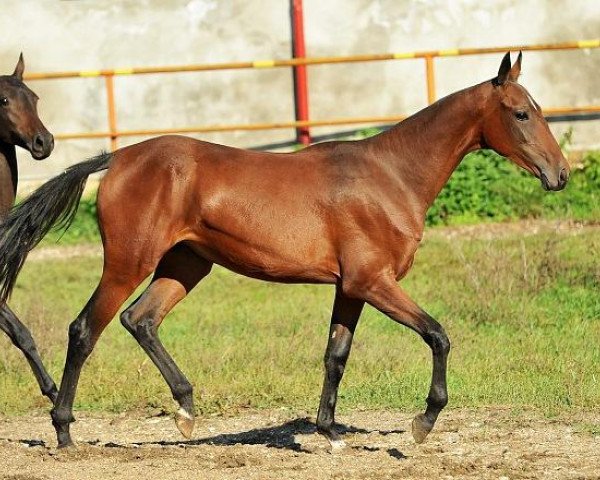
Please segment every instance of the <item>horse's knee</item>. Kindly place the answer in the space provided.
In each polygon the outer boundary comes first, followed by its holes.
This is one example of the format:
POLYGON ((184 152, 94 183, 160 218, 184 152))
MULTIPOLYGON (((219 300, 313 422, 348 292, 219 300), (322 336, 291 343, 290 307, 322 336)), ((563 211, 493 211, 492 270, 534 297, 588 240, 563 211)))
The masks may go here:
POLYGON ((431 348, 433 353, 442 355, 447 356, 451 348, 451 344, 448 336, 442 327, 436 322, 435 328, 427 332, 423 336, 424 340, 431 348))

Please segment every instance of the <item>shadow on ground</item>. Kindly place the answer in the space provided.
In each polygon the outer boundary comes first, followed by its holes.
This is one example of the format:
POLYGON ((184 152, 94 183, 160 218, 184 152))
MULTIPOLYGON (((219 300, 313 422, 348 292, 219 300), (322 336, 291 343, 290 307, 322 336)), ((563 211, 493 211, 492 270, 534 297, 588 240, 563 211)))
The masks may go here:
MULTIPOLYGON (((223 434, 186 441, 157 441, 122 443, 109 442, 104 444, 98 441, 89 441, 85 443, 91 446, 103 446, 109 448, 126 448, 130 446, 140 447, 145 446, 189 446, 212 445, 222 446, 245 445, 262 445, 269 448, 284 449, 300 452, 308 452, 297 440, 297 435, 316 435, 316 425, 307 418, 297 418, 278 425, 261 428, 252 429, 244 432, 223 434)), ((392 434, 400 434, 406 432, 402 430, 370 430, 342 424, 336 424, 336 430, 341 434, 369 434, 374 433, 384 436, 392 434)), ((32 447, 40 447, 51 448, 44 441, 35 439, 1 439, 19 443, 32 447)), ((387 449, 387 453, 391 456, 398 459, 406 458, 403 453, 395 449, 387 449)), ((379 451, 380 447, 354 446, 351 448, 372 451, 379 451)))
MULTIPOLYGON (((303 451, 302 447, 296 440, 296 435, 310 435, 316 433, 316 425, 307 418, 298 418, 279 425, 254 429, 238 433, 220 434, 215 436, 186 441, 175 441, 139 442, 134 445, 159 445, 163 446, 176 445, 219 445, 223 446, 242 445, 263 445, 270 448, 287 449, 295 451, 303 451)), ((404 433, 404 430, 370 430, 342 424, 336 424, 336 429, 341 435, 358 433, 363 434, 376 433, 383 435, 404 433)))

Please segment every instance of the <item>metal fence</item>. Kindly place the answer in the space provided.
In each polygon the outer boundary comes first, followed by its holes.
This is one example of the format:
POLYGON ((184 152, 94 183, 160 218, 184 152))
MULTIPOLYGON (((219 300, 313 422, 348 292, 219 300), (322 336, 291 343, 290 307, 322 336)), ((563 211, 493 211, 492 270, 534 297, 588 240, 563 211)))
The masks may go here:
MULTIPOLYGON (((435 58, 442 57, 491 54, 509 51, 546 51, 588 49, 600 49, 600 39, 593 39, 549 44, 504 46, 484 48, 469 48, 359 55, 332 57, 314 57, 201 64, 175 66, 122 68, 86 71, 70 71, 46 73, 30 73, 25 75, 25 80, 56 80, 85 77, 85 78, 104 77, 107 102, 107 127, 106 131, 70 132, 56 133, 55 139, 90 139, 105 138, 110 139, 111 150, 118 148, 118 138, 133 136, 149 136, 174 133, 192 133, 284 129, 291 129, 339 125, 392 123, 402 120, 407 115, 389 116, 374 116, 320 119, 298 121, 284 120, 280 122, 241 124, 183 125, 177 128, 127 130, 118 128, 117 111, 114 92, 115 88, 115 78, 124 75, 142 75, 225 70, 277 68, 290 68, 315 65, 383 61, 399 61, 409 59, 422 59, 425 67, 427 96, 428 102, 433 103, 436 99, 435 70, 435 58)), ((581 105, 579 106, 556 106, 543 109, 547 117, 600 114, 600 105, 581 105)))

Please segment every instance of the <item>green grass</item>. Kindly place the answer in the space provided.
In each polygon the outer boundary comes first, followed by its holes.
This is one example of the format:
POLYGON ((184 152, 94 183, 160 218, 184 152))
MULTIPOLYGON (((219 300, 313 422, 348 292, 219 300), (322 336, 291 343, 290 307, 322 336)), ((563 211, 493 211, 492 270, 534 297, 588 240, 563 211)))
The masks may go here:
MULTIPOLYGON (((414 268, 402 284, 412 297, 445 325, 453 343, 449 366, 450 406, 473 407, 502 404, 516 408, 535 407, 547 413, 600 408, 600 325, 599 266, 600 236, 597 229, 587 229, 578 234, 548 234, 492 240, 445 239, 438 235, 429 235, 417 255, 414 268)), ((199 413, 234 412, 242 408, 286 407, 316 411, 322 380, 322 363, 333 291, 329 286, 277 285, 247 279, 218 268, 166 319, 160 332, 164 342, 195 387, 195 397, 199 413)), ((340 394, 339 409, 422 408, 427 391, 431 368, 430 352, 418 336, 367 307, 360 322, 340 394)), ((67 326, 83 306, 96 285, 101 269, 101 258, 27 262, 10 303, 33 332, 52 374, 58 380, 64 359, 67 326)), ((119 411, 154 407, 172 409, 173 403, 167 387, 151 362, 116 319, 106 330, 82 375, 75 408, 99 411, 119 411)), ((39 395, 28 365, 3 335, 0 339, 0 413, 16 414, 48 404, 39 395)))

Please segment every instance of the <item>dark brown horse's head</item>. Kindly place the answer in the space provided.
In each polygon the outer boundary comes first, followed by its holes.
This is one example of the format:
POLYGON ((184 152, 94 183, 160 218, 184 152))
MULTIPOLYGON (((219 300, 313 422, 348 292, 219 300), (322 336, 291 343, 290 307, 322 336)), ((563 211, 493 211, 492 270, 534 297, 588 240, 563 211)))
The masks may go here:
POLYGON ((486 146, 496 151, 539 178, 545 190, 562 190, 566 184, 569 176, 570 168, 557 142, 553 136, 539 106, 523 86, 517 83, 521 68, 522 53, 511 67, 510 52, 503 58, 497 77, 493 81, 493 91, 488 103, 483 128, 483 138, 486 146))
POLYGON ((37 112, 38 96, 23 83, 24 60, 21 53, 13 75, 0 76, 0 141, 10 144, 17 145, 29 151, 34 159, 41 160, 49 156, 54 146, 54 138, 39 119, 37 112))

